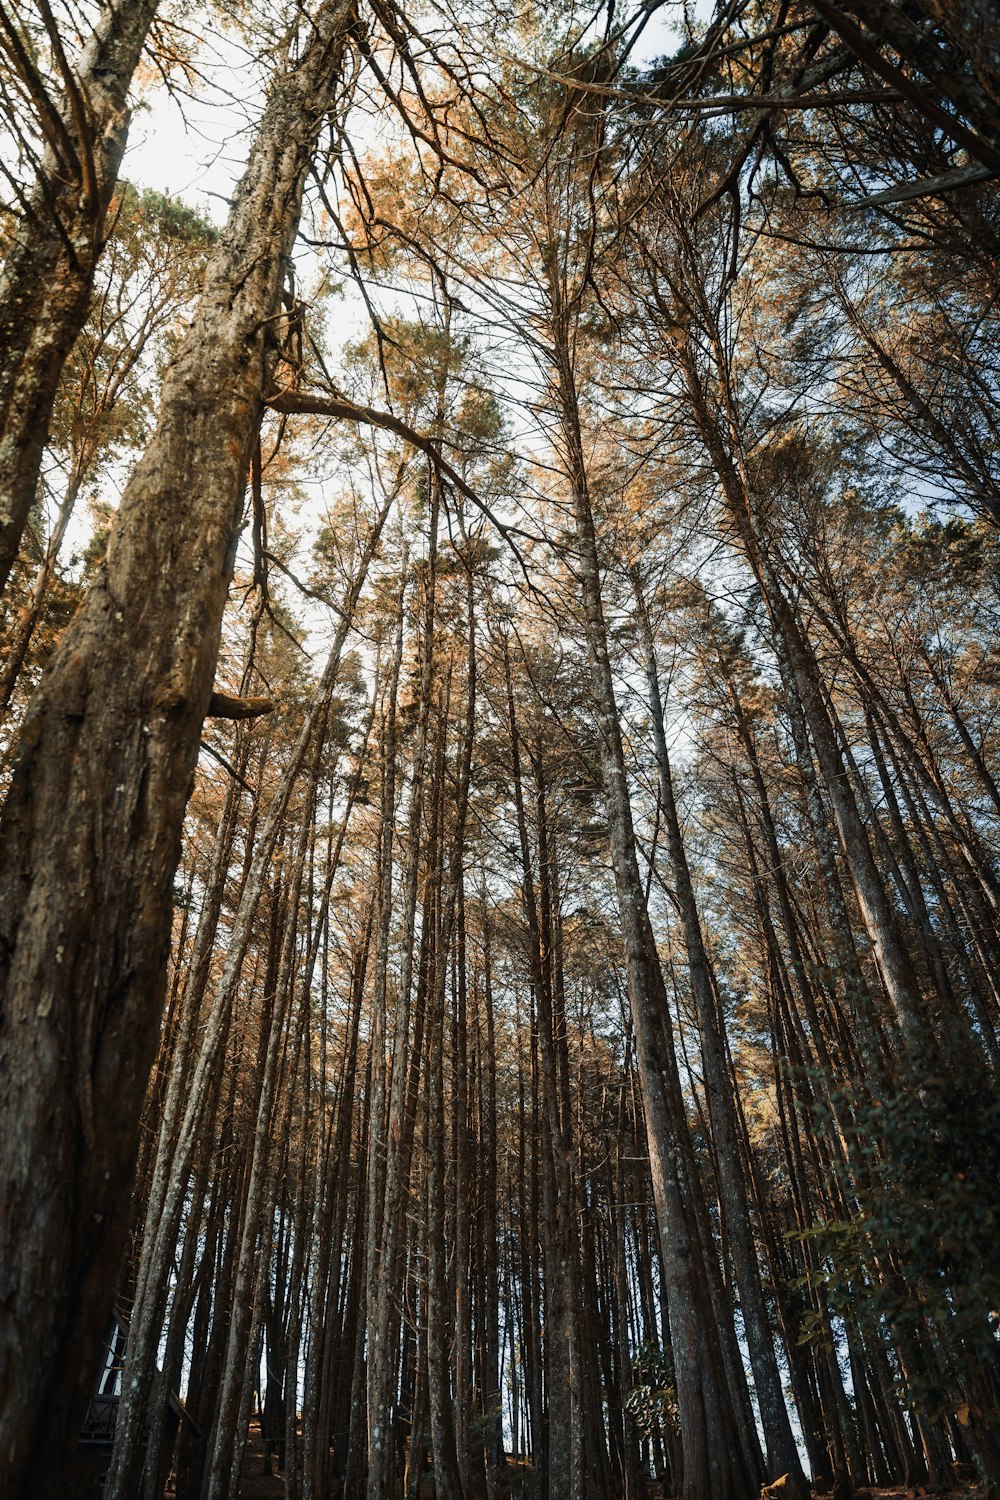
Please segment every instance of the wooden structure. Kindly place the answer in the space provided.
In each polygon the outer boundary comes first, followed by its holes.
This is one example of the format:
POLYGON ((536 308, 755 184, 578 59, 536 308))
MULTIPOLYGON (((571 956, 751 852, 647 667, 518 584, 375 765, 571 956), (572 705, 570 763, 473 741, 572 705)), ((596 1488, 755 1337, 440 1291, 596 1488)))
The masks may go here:
MULTIPOLYGON (((79 1462, 76 1468, 76 1482, 64 1500, 101 1500, 109 1467, 121 1390, 121 1377, 127 1339, 127 1319, 116 1309, 105 1342, 105 1356, 87 1412, 79 1442, 79 1462)), ((167 1439, 163 1447, 164 1464, 169 1465, 175 1439, 181 1423, 195 1426, 176 1393, 171 1391, 168 1398, 168 1416, 167 1439)), ((158 1372, 153 1384, 152 1400, 155 1405, 157 1383, 162 1377, 158 1372)), ((158 1493, 163 1491, 168 1474, 164 1472, 158 1493)))

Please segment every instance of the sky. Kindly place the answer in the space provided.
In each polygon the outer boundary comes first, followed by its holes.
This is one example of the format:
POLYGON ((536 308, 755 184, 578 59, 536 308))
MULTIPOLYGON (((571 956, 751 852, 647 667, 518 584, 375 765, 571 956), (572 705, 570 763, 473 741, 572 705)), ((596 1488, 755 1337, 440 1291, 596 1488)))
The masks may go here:
MULTIPOLYGON (((244 165, 266 82, 263 68, 232 33, 219 29, 209 35, 196 60, 197 75, 188 92, 176 88, 172 95, 163 86, 151 87, 134 111, 122 176, 135 184, 181 200, 220 226, 225 222, 230 197, 244 165)), ((635 59, 641 66, 673 50, 677 44, 676 28, 682 0, 651 0, 656 9, 643 28, 635 59)), ((363 337, 370 325, 360 294, 348 287, 341 301, 327 306, 326 334, 330 351, 363 337)), ((298 282, 304 290, 319 271, 319 262, 299 246, 298 282)), ((367 131, 372 130, 359 110, 352 119, 352 144, 359 153, 365 149, 367 131)), ((688 10, 695 20, 706 22, 715 9, 715 0, 688 0, 688 10)))
MULTIPOLYGON (((220 31, 210 35, 196 62, 198 75, 189 92, 170 94, 162 86, 152 89, 135 109, 122 176, 143 188, 150 188, 183 201, 219 225, 225 222, 230 196, 242 170, 260 107, 265 81, 264 70, 232 34, 220 31)), ((336 350, 365 336, 370 326, 363 300, 357 290, 348 286, 342 299, 326 305, 326 345, 336 364, 336 350)), ((676 48, 675 18, 680 14, 679 0, 666 0, 645 25, 635 59, 642 65, 676 48)), ((305 295, 319 271, 320 259, 300 244, 297 280, 305 295)), ((359 152, 365 149, 368 130, 363 113, 357 112, 352 122, 352 143, 359 152)), ((714 0, 689 0, 689 10, 697 20, 707 20, 714 9, 714 0)), ((306 505, 306 513, 318 517, 324 509, 321 483, 306 505)), ((298 523, 308 522, 304 512, 298 523)))
MULTIPOLYGON (((234 39, 221 33, 213 36, 198 63, 203 79, 192 98, 171 98, 161 86, 139 105, 133 118, 123 175, 138 185, 181 198, 220 224, 226 216, 227 199, 243 165, 260 92, 259 72, 234 39)), ((662 3, 643 30, 636 60, 645 64, 675 46, 674 20, 679 7, 662 3)), ((714 10, 714 0, 693 0, 689 7, 695 19, 706 22, 714 10)))

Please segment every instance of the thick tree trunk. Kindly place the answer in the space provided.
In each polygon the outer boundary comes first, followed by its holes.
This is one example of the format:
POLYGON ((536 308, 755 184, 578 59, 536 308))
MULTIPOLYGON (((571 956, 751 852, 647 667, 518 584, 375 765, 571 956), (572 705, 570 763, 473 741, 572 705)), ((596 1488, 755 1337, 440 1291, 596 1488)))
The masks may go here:
POLYGON ((322 5, 301 57, 273 86, 226 231, 209 263, 205 291, 164 384, 159 425, 124 494, 105 563, 28 711, 19 759, 0 829, 0 983, 3 1002, 0 1041, 0 1445, 8 1457, 11 1494, 60 1493, 58 1474, 79 1430, 121 1254, 141 1105, 158 1035, 180 829, 208 705, 252 442, 257 431, 269 370, 268 326, 278 309, 307 172, 323 122, 336 99, 351 16, 349 4, 322 5))
POLYGON ((126 99, 159 0, 105 0, 97 25, 75 69, 64 68, 65 97, 52 113, 44 112, 43 127, 49 141, 0 282, 0 593, 5 588, 36 493, 40 465, 62 369, 87 316, 95 268, 106 239, 108 214, 126 142, 129 120, 126 99))
MULTIPOLYGON (((280 834, 310 746, 320 754, 344 650, 359 595, 390 509, 385 505, 370 532, 341 613, 341 620, 323 673, 284 772, 262 820, 255 845, 248 831, 249 862, 231 927, 225 962, 213 993, 192 1075, 180 1067, 174 1070, 167 1090, 155 1162, 146 1209, 146 1222, 135 1300, 135 1314, 130 1329, 108 1489, 109 1497, 129 1496, 137 1479, 144 1415, 148 1402, 167 1281, 183 1207, 187 1179, 208 1101, 208 1088, 225 1048, 232 1008, 280 834)), ((200 998, 207 976, 210 948, 199 924, 188 988, 200 998)), ((185 995, 185 1018, 190 1046, 200 1011, 185 995)), ((352 804, 350 797, 327 879, 332 881, 352 804)))

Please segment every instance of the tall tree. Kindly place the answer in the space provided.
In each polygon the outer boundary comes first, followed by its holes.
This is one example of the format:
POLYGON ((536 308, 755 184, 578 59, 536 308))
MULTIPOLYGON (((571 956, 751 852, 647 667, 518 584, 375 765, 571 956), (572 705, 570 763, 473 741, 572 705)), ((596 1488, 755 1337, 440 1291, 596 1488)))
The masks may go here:
POLYGON ((0 280, 0 589, 6 585, 36 493, 39 468, 62 370, 87 316, 97 261, 113 228, 112 202, 130 122, 127 98, 159 0, 138 0, 133 4, 104 0, 93 32, 75 63, 67 56, 67 41, 47 3, 38 7, 53 60, 56 85, 50 85, 39 71, 37 55, 24 29, 5 10, 0 18, 0 46, 28 101, 44 146, 0 280))
POLYGON ((209 699, 250 454, 277 356, 272 324, 280 306, 304 185, 321 130, 341 97, 353 10, 334 2, 322 5, 289 42, 287 62, 275 79, 225 231, 208 263, 204 293, 164 383, 157 430, 127 486, 100 574, 29 709, 18 765, 0 826, 3 855, 2 1089, 3 1387, 14 1394, 1 1417, 12 1494, 52 1491, 80 1421, 121 1254, 139 1113, 159 1028, 172 883, 183 814, 209 699))

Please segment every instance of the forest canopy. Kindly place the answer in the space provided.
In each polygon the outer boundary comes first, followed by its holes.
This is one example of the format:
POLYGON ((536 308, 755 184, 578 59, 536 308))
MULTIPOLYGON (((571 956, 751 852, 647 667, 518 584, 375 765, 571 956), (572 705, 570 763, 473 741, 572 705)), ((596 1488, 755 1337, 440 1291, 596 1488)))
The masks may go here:
POLYGON ((986 0, 670 0, 627 8, 412 0, 0 0, 0 1496, 18 1500, 234 1500, 238 1496, 368 1500, 700 1500, 1000 1493, 1000 364, 1000 15, 986 0))

